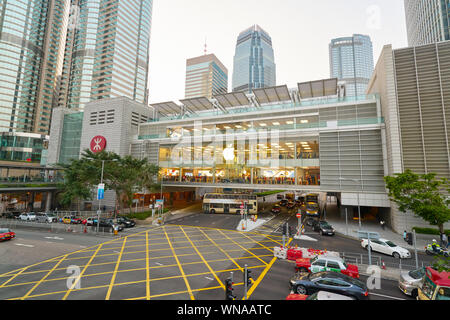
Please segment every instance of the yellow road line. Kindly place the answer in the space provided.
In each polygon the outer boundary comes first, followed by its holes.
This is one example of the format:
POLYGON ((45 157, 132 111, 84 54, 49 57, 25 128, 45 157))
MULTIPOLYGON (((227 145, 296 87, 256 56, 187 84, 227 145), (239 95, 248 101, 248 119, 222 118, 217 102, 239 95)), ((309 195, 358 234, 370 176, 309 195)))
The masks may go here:
MULTIPOLYGON (((73 292, 90 290, 97 289, 101 289, 109 287, 109 284, 105 285, 102 285, 84 288, 76 289, 72 289, 73 292)), ((64 291, 50 292, 41 294, 31 295, 27 298, 33 298, 45 296, 58 294, 67 292, 65 289, 64 291)), ((118 283, 114 286, 121 286, 137 284, 144 283, 147 281, 145 280, 138 280, 140 281, 135 281, 123 283, 118 283)), ((183 277, 181 276, 173 276, 161 278, 153 279, 149 281, 157 281, 175 279, 183 277)), ((205 275, 210 274, 210 272, 205 272, 203 273, 194 274, 190 275, 187 275, 187 277, 191 277, 205 275)), ((221 273, 224 272, 233 272, 239 270, 235 268, 236 269, 231 269, 216 271, 221 273)), ((266 268, 265 264, 260 266, 250 267, 253 269, 262 268, 266 268)), ((8 300, 19 300, 22 298, 20 297, 16 298, 6 299, 8 300)), ((174 293, 168 293, 162 295, 169 295, 174 293)), ((219 286, 214 289, 222 288, 219 286)), ((202 289, 192 290, 193 291, 197 291, 202 289)), ((234 285, 240 285, 239 283, 234 285)), ((187 290, 183 292, 188 292, 187 290)), ((151 296, 152 298, 156 296, 151 296)))
POLYGON ((90 264, 91 263, 102 246, 104 244, 100 244, 98 247, 96 252, 92 255, 90 260, 89 261, 85 266, 79 276, 74 282, 69 290, 67 290, 62 300, 66 300, 69 295, 73 290, 77 284, 80 280, 84 273, 87 269, 90 264))
POLYGON ((148 231, 146 234, 146 240, 147 244, 146 251, 146 300, 150 300, 150 287, 149 264, 149 249, 148 244, 149 246, 148 231))
MULTIPOLYGON (((256 281, 254 281, 252 286, 250 289, 247 293, 247 300, 249 299, 252 294, 256 289, 260 283, 264 278, 267 273, 271 268, 277 259, 275 256, 266 268, 265 268, 256 281)), ((290 238, 287 244, 289 245, 289 243, 294 239, 290 238)), ((245 299, 244 297, 243 300, 245 299)))
POLYGON ((204 235, 206 237, 221 251, 226 255, 228 259, 229 259, 238 267, 241 272, 243 272, 243 269, 230 255, 217 244, 216 245, 215 241, 210 238, 207 234, 202 231, 204 230, 199 229, 204 235))
POLYGON ((223 283, 218 277, 217 275, 203 256, 199 251, 192 241, 190 240, 182 227, 179 228, 186 234, 186 238, 188 239, 192 246, 205 264, 210 271, 214 276, 217 281, 223 289, 225 289, 225 285, 223 283))
POLYGON ((190 286, 183 269, 178 258, 174 249, 167 233, 165 227, 163 227, 163 229, 170 247, 172 251, 178 265, 180 271, 185 282, 187 289, 188 289, 191 300, 195 300, 192 292, 190 286))
MULTIPOLYGON (((267 262, 266 262, 254 254, 244 247, 240 245, 240 244, 233 240, 231 241, 233 242, 239 246, 241 248, 252 255, 253 256, 262 262, 267 265, 267 262)), ((221 231, 220 231, 224 236, 228 238, 228 236, 221 231)))
POLYGON ((47 277, 60 265, 67 255, 66 255, 58 261, 50 271, 33 286, 21 299, 23 300, 27 298, 42 282, 44 282, 47 277))
POLYGON ((128 238, 125 238, 122 245, 122 248, 118 257, 116 264, 111 280, 107 294, 105 300, 109 300, 110 298, 111 293, 117 273, 121 260, 122 256, 125 246, 127 239, 128 238))

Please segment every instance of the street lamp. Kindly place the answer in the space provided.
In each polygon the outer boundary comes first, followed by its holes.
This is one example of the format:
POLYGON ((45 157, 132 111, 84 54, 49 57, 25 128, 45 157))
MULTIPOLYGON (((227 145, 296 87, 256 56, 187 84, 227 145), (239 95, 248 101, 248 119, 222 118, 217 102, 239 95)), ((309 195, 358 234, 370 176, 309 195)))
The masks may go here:
MULTIPOLYGON (((109 161, 116 162, 119 160, 117 159, 113 159, 111 160, 100 160, 102 161, 101 178, 100 184, 103 184, 104 171, 104 167, 105 161, 109 161)), ((101 207, 102 199, 98 199, 99 201, 99 208, 97 212, 98 217, 97 218, 97 234, 99 231, 99 224, 101 211, 101 207)))
MULTIPOLYGON (((358 213, 359 229, 363 228, 362 227, 361 222, 361 217, 360 206, 359 191, 357 194, 358 209, 358 213)), ((361 182, 361 180, 359 179, 352 179, 344 178, 340 177, 339 180, 347 181, 351 181, 357 183, 361 182)))

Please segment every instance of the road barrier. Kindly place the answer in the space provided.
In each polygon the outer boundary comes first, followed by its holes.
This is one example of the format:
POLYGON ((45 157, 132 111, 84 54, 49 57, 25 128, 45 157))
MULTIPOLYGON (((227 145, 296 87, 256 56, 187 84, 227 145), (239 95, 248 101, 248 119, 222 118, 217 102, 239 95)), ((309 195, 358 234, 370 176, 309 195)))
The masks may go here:
POLYGON ((287 247, 289 248, 281 247, 274 247, 274 256, 281 259, 287 259, 293 261, 300 258, 306 258, 311 259, 317 256, 322 255, 327 255, 331 256, 340 257, 340 254, 337 252, 324 250, 320 250, 308 248, 303 248, 293 247, 295 248, 287 247))

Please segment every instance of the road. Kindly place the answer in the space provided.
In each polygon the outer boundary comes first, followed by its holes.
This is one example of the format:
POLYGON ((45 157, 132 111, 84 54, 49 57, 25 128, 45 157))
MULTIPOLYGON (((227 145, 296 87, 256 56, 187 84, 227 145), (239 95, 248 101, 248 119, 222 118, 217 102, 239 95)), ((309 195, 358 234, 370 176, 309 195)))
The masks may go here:
MULTIPOLYGON (((209 215, 198 212, 170 222, 162 227, 141 227, 128 230, 119 237, 98 237, 94 235, 63 233, 56 234, 34 230, 19 229, 17 238, 10 242, 0 243, 0 299, 87 299, 115 299, 224 300, 224 280, 233 274, 236 294, 240 300, 244 296, 243 279, 243 266, 248 265, 251 270, 254 282, 249 292, 249 300, 284 300, 289 293, 288 282, 295 272, 294 263, 273 258, 273 247, 282 244, 280 227, 284 222, 295 223, 296 217, 285 209, 277 217, 267 213, 261 215, 272 220, 253 232, 243 233, 235 231, 241 216, 223 215, 209 215), (79 266, 81 273, 80 288, 68 288, 66 283, 68 279, 67 268, 74 265, 79 266)), ((316 241, 294 241, 290 244, 334 251, 365 254, 358 241, 341 236, 323 237, 307 229, 307 235, 316 241)), ((397 287, 396 281, 382 280, 380 290, 371 290, 371 300, 388 300, 411 299, 403 295, 397 287)))

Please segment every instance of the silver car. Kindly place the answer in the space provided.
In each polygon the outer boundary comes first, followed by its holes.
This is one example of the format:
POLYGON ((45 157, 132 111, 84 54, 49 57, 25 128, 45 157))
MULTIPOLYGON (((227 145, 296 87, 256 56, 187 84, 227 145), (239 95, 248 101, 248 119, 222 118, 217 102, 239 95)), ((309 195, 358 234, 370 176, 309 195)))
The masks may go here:
POLYGON ((425 275, 425 268, 421 268, 416 270, 410 271, 405 271, 401 273, 398 285, 399 289, 405 294, 414 297, 412 298, 416 298, 418 293, 418 289, 422 283, 424 279, 425 275))

